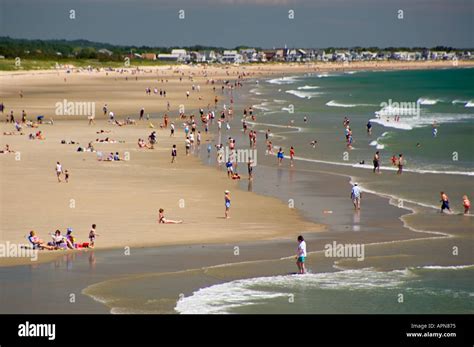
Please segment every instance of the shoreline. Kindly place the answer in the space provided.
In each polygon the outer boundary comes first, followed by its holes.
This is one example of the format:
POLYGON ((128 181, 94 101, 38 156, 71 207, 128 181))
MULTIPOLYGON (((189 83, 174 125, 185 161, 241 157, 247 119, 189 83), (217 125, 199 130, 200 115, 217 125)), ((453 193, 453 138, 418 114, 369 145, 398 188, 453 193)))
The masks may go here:
MULTIPOLYGON (((72 262, 67 258, 79 258, 83 260, 77 261, 80 273, 83 277, 79 283, 94 282, 81 288, 83 293, 88 293, 92 289, 102 288, 105 285, 107 291, 112 290, 106 284, 124 283, 131 285, 136 278, 140 278, 146 272, 150 278, 156 277, 167 276, 176 277, 176 282, 172 282, 163 289, 166 303, 160 303, 167 307, 176 304, 169 301, 169 296, 176 298, 186 287, 185 294, 191 294, 194 288, 201 285, 204 287, 218 283, 226 282, 238 278, 249 278, 255 276, 268 276, 285 273, 286 269, 294 268, 293 262, 288 262, 291 258, 287 254, 291 253, 294 247, 294 238, 297 233, 304 233, 311 245, 318 249, 314 251, 310 250, 310 254, 315 255, 310 261, 309 265, 317 264, 317 273, 328 271, 336 271, 335 264, 338 260, 323 257, 320 249, 325 241, 337 240, 341 242, 357 242, 368 246, 368 248, 380 248, 382 254, 386 254, 387 251, 391 249, 389 245, 395 245, 400 249, 408 247, 430 240, 430 245, 434 244, 445 243, 453 239, 459 238, 452 235, 449 237, 435 236, 427 238, 417 235, 418 231, 412 230, 408 227, 401 224, 406 224, 405 219, 416 218, 416 217, 409 217, 414 213, 403 213, 400 208, 390 203, 391 197, 369 193, 364 199, 364 213, 362 221, 356 222, 353 216, 346 212, 352 209, 350 202, 346 198, 346 190, 350 186, 351 174, 343 173, 336 174, 337 178, 329 178, 334 173, 325 172, 323 167, 309 173, 303 172, 304 165, 298 166, 292 179, 290 177, 290 170, 280 170, 274 167, 264 165, 259 166, 255 180, 256 192, 252 193, 252 200, 259 196, 259 202, 253 206, 260 206, 260 202, 266 201, 272 205, 271 213, 278 215, 274 208, 278 205, 282 207, 278 211, 282 212, 285 211, 281 218, 288 219, 288 213, 292 213, 292 221, 298 221, 300 228, 305 227, 309 229, 315 228, 314 233, 304 229, 296 231, 293 223, 289 223, 292 227, 289 234, 287 230, 281 229, 279 234, 274 231, 270 234, 255 234, 246 239, 242 233, 236 233, 227 238, 222 238, 222 236, 215 233, 205 234, 205 239, 201 239, 195 243, 190 243, 189 239, 183 238, 180 235, 184 229, 178 230, 173 228, 177 226, 171 226, 167 230, 177 231, 178 233, 161 240, 161 244, 154 244, 148 240, 143 244, 129 242, 124 244, 122 239, 115 245, 99 247, 85 252, 67 252, 60 254, 54 255, 54 259, 45 259, 44 264, 38 262, 37 269, 41 268, 46 273, 48 272, 47 265, 55 263, 62 269, 62 264, 72 262), (316 200, 315 205, 311 207, 318 213, 312 214, 306 210, 300 210, 298 204, 294 210, 289 212, 287 207, 283 207, 286 200, 282 198, 286 193, 285 189, 291 190, 291 183, 281 185, 277 188, 271 187, 275 182, 272 180, 268 180, 261 182, 262 178, 269 177, 274 177, 278 177, 276 182, 286 182, 285 179, 288 178, 290 183, 294 180, 303 186, 315 180, 320 183, 320 193, 310 197, 310 199, 316 200), (174 256, 178 259, 186 259, 179 265, 185 268, 183 273, 172 272, 165 270, 172 265, 164 264, 159 264, 158 269, 153 268, 156 264, 147 264, 147 262, 154 258, 146 257, 136 260, 136 263, 125 266, 120 250, 125 245, 131 245, 132 254, 160 254, 169 250, 171 255, 166 255, 166 259, 174 256), (102 281, 94 276, 88 277, 86 267, 86 256, 93 257, 95 253, 97 258, 97 265, 110 268, 114 265, 122 264, 125 269, 120 269, 123 273, 102 274, 102 281), (196 259, 190 250, 195 250, 197 253, 199 247, 212 249, 211 253, 207 249, 203 255, 207 262, 212 262, 218 264, 205 266, 201 268, 192 268, 196 259), (242 254, 248 250, 249 254, 242 255, 243 258, 251 260, 227 263, 221 264, 225 257, 236 260, 232 253, 236 244, 241 244, 245 243, 245 248, 242 248, 242 254), (365 210, 372 216, 369 212, 378 206, 380 208, 381 202, 385 206, 376 212, 384 214, 387 213, 386 217, 388 222, 382 225, 377 224, 377 220, 370 219, 366 219, 365 210), (334 209, 332 206, 336 206, 340 205, 341 201, 345 201, 343 210, 334 214, 326 215, 322 214, 323 208, 334 209), (185 273, 187 275, 196 271, 201 272, 208 272, 205 274, 198 274, 196 278, 200 280, 194 282, 189 278, 181 278, 181 275, 185 273), (332 192, 329 198, 324 190, 329 186, 334 186, 337 193, 332 192), (223 273, 222 266, 228 270, 230 266, 233 270, 229 273, 223 273), (264 250, 260 249, 263 244, 270 245, 270 248, 264 250), (326 200, 322 206, 318 200, 321 196, 326 200), (263 265, 256 270, 251 266, 256 264, 263 265), (259 189, 266 190, 268 194, 259 192, 259 189), (278 251, 275 252, 274 245, 279 245, 278 251), (284 255, 280 257, 273 258, 277 254, 284 255), (182 243, 176 241, 179 236, 182 243), (318 220, 318 224, 314 224, 314 220, 318 220), (177 284, 179 281, 184 288, 177 284), (126 282, 131 279, 132 282, 126 282), (341 182, 345 182, 344 186, 341 182), (397 216, 397 218, 391 218, 397 216)), ((218 185, 220 181, 225 181, 227 185, 231 185, 233 194, 244 196, 249 193, 241 186, 245 185, 245 178, 239 182, 229 182, 222 170, 206 166, 202 161, 203 158, 185 158, 181 157, 177 160, 179 164, 186 163, 186 167, 185 171, 189 173, 191 169, 193 175, 201 172, 201 180, 204 177, 215 177, 215 181, 212 186, 218 185), (211 173, 216 170, 215 174, 211 173), (240 186, 238 190, 236 186, 240 186)), ((162 152, 168 152, 164 148, 169 148, 171 143, 166 132, 158 130, 158 147, 153 153, 155 156, 164 157, 162 152)), ((70 129, 84 130, 85 126, 73 120, 66 122, 62 120, 54 124, 54 130, 69 125, 69 131, 73 131, 70 129)), ((166 159, 159 161, 156 157, 153 162, 143 162, 138 166, 142 169, 137 172, 142 172, 143 168, 165 167, 168 156, 165 155, 166 159)), ((26 264, 17 264, 20 266, 14 266, 0 267, 0 272, 3 271, 10 273, 15 269, 22 271, 31 267, 27 265, 35 265, 30 262, 26 264)), ((139 127, 135 128, 132 135, 129 134, 130 138, 134 138, 152 130, 146 128, 146 124, 143 124, 139 127)), ((120 187, 119 173, 112 171, 108 171, 108 179, 115 183, 116 187, 120 187)), ((170 178, 177 179, 176 173, 165 169, 162 173, 166 174, 161 178, 163 182, 167 182, 170 178)), ((394 255, 397 260, 392 265, 393 259, 388 263, 382 261, 383 265, 389 267, 395 267, 403 263, 404 259, 399 259, 401 256, 394 255)), ((118 138, 126 135, 127 127, 123 129, 117 128, 110 128, 114 131, 113 136, 118 138)), ((120 148, 121 152, 133 144, 132 140, 128 140, 123 144, 119 143, 112 148, 120 148)), ((180 189, 190 189, 196 185, 189 185, 186 179, 179 184, 180 189)), ((433 264, 432 260, 426 259, 419 255, 416 256, 420 258, 419 262, 427 264, 433 264)), ((194 226, 193 222, 198 221, 198 216, 193 216, 189 224, 182 224, 185 226, 194 226)), ((63 134, 61 132, 54 134, 53 138, 56 144, 63 134)), ((100 308, 89 302, 89 304, 83 304, 89 309, 96 307, 98 312, 102 312, 100 308)), ((125 205, 119 211, 131 212, 129 205, 125 205)), ((134 175, 130 175, 132 181, 128 183, 133 191, 134 183, 134 175)), ((63 275, 63 270, 59 270, 55 275, 60 280, 63 275)), ((157 171, 153 171, 148 177, 149 179, 156 178, 157 171)), ((205 224, 201 230, 203 232, 213 226, 209 224, 205 224)), ((101 128, 106 128, 106 124, 102 120, 98 120, 101 128)), ((437 264, 450 263, 446 260, 434 262, 437 264)), ((88 192, 88 187, 82 187, 81 192, 88 192)), ((46 132, 47 139, 51 138, 50 134, 55 132, 46 132)), ((181 131, 178 131, 176 136, 182 139, 181 131)), ((159 188, 163 189, 170 189, 167 184, 159 188)), ((143 193, 148 192, 148 186, 144 186, 143 193)), ((174 211, 171 215, 173 219, 179 209, 174 211)), ((201 152, 204 154, 205 143, 201 147, 201 152)), ((73 147, 70 148, 69 155, 73 154, 73 147)), ((127 169, 125 166, 120 173, 123 174, 127 169)), ((138 287, 134 287, 130 290, 142 290, 138 287)), ((68 132, 68 136, 76 134, 73 132, 68 132)), ((105 151, 107 149, 109 145, 103 145, 105 151)), ((43 179, 50 176, 49 172, 47 176, 41 176, 43 179)), ((205 140, 211 140, 212 136, 205 138, 205 140)), ((176 140, 180 147, 182 141, 176 140)), ((138 153, 131 151, 133 157, 138 153)), ((152 122, 156 124, 157 119, 152 119, 152 122)), ((349 259, 349 266, 354 266, 349 259)), ((204 193, 200 192, 195 199, 204 193)), ((156 201, 155 197, 148 201, 156 201)), ((249 209, 247 208, 241 211, 247 212, 249 209)), ((466 257, 458 260, 462 262, 466 257)), ((50 130, 43 126, 42 129, 50 130)), ((133 210, 133 214, 139 211, 133 210)), ((423 229, 421 233, 427 233, 423 229)), ((376 263, 379 260, 371 260, 376 263)), ((141 221, 140 217, 135 220, 141 221)), ((281 224, 280 218, 277 223, 281 224)), ((181 153, 185 151, 180 148, 181 153)), ((142 156, 146 153, 140 152, 142 156)), ((142 205, 147 206, 148 202, 142 205)), ((100 237, 97 242, 100 244, 100 237)), ((84 143, 81 138, 80 143, 84 143)), ((86 159, 86 163, 91 161, 86 159)), ((75 179, 76 174, 74 174, 73 179, 75 179)), ((102 308, 104 304, 99 304, 102 308)), ((46 190, 42 191, 45 195, 46 190)), ((156 293, 158 296, 163 294, 156 293)), ((245 219, 239 222, 245 222, 245 219)), ((114 187, 113 183, 110 187, 114 187)), ((305 206, 309 206, 306 202, 305 206)), ((72 263, 76 263, 73 259, 72 263)), ((175 200, 178 200, 176 195, 175 200)), ((49 164, 47 166, 49 171, 49 164)), ((89 191, 91 193, 96 191, 89 191)))

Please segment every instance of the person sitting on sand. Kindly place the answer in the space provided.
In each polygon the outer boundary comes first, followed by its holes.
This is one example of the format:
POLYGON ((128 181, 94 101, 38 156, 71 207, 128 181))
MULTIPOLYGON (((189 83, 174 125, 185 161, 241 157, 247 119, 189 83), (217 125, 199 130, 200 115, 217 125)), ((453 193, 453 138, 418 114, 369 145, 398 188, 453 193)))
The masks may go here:
POLYGON ((50 250, 54 250, 55 248, 54 246, 50 246, 37 236, 36 235, 35 231, 30 231, 30 235, 29 233, 28 239, 33 246, 33 248, 45 249, 50 250))
POLYGON ((144 139, 139 138, 138 141, 138 147, 140 148, 144 148, 151 149, 152 147, 151 145, 147 144, 144 140, 144 139))
POLYGON ((72 228, 67 228, 67 232, 66 237, 73 246, 73 248, 76 242, 76 238, 72 235, 72 230, 73 232, 72 228))
POLYGON ((113 160, 116 161, 120 161, 121 159, 118 152, 117 151, 113 157, 113 160))
POLYGON ((106 139, 101 139, 97 138, 96 141, 96 142, 103 143, 117 143, 117 141, 112 139, 108 137, 104 138, 106 139))
POLYGON ((232 178, 233 180, 240 179, 241 178, 239 174, 236 172, 232 174, 232 178))
POLYGON ((39 131, 35 134, 35 138, 41 140, 45 140, 45 138, 42 133, 43 132, 39 131))
POLYGON ((90 152, 95 152, 95 150, 93 146, 92 142, 89 142, 87 148, 84 150, 90 152))
POLYGON ((114 161, 114 155, 112 151, 105 160, 106 161, 114 161))
POLYGON ((468 195, 464 195, 463 197, 463 201, 464 213, 465 215, 469 214, 470 208, 470 202, 467 196, 468 195))
POLYGON ((158 223, 161 224, 180 224, 184 222, 181 220, 174 220, 166 219, 164 215, 164 209, 162 208, 159 209, 158 223))
POLYGON ((13 153, 14 151, 9 148, 11 147, 7 144, 6 143, 5 148, 4 150, 0 150, 0 153, 4 154, 9 153, 13 153))
POLYGON ((54 234, 53 233, 49 234, 51 235, 53 240, 53 244, 57 247, 61 247, 64 243, 65 244, 67 248, 74 249, 74 248, 71 242, 63 235, 62 236, 60 230, 56 230, 54 234))

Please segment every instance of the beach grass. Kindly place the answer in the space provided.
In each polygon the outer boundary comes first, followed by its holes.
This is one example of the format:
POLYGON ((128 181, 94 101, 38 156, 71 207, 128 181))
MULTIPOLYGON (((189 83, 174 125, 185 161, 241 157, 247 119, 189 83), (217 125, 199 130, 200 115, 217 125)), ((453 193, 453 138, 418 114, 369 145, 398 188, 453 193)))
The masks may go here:
POLYGON ((149 66, 172 65, 176 63, 167 61, 135 60, 131 60, 129 66, 127 66, 121 61, 101 61, 97 59, 62 59, 58 60, 40 59, 22 59, 17 63, 15 59, 0 59, 0 71, 19 71, 42 70, 55 69, 53 68, 68 66, 66 65, 73 66, 77 68, 85 68, 89 67, 94 68, 130 68, 142 66, 149 66))

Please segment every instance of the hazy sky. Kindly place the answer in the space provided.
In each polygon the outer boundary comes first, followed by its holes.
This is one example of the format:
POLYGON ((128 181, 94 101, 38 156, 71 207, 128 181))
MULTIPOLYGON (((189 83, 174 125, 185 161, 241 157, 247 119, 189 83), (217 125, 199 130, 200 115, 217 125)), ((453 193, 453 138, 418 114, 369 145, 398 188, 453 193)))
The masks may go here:
POLYGON ((184 46, 198 44, 228 47, 247 45, 267 48, 286 45, 290 47, 367 46, 427 46, 446 45, 461 48, 474 47, 474 0, 134 0, 0 0, 0 36, 10 36, 16 38, 53 39, 85 39, 116 44, 162 46, 184 46), (69 19, 70 9, 76 10, 76 19, 69 19), (184 10, 185 19, 178 19, 179 10, 184 10), (290 10, 294 10, 294 19, 288 19, 290 10), (403 19, 398 19, 398 10, 403 10, 403 19))

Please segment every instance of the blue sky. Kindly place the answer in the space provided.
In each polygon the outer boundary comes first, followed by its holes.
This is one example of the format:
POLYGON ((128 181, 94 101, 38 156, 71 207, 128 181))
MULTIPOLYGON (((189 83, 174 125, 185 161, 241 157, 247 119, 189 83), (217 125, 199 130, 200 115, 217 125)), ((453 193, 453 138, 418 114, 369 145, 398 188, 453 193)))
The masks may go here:
POLYGON ((413 46, 428 46, 445 45, 461 48, 474 47, 474 0, 134 0, 0 0, 0 36, 36 39, 85 39, 116 44, 162 46, 184 46, 198 44, 228 47, 247 45, 268 48, 286 45, 290 47, 413 46), (75 11, 76 19, 69 19, 70 9, 75 11), (185 19, 178 19, 179 10, 184 10, 185 19), (288 19, 290 9, 294 11, 294 19, 288 19), (403 10, 403 19, 399 19, 399 10, 403 10))

